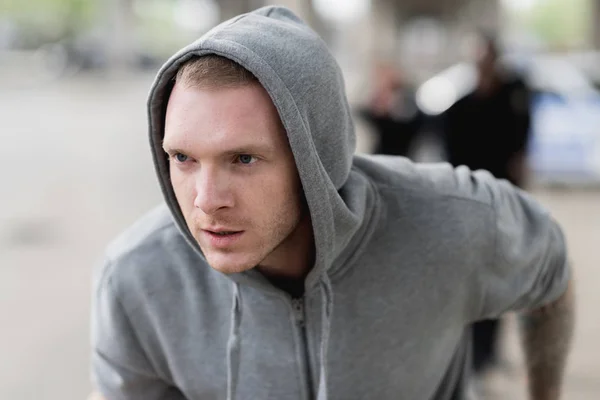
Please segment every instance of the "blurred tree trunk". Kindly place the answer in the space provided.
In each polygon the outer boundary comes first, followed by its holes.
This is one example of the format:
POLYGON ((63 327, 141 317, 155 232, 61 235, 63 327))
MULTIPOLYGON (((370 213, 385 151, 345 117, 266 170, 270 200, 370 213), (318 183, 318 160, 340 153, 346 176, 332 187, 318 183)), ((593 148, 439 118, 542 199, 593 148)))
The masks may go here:
POLYGON ((595 50, 600 51, 600 0, 592 0, 592 23, 591 21, 592 29, 592 44, 595 50))

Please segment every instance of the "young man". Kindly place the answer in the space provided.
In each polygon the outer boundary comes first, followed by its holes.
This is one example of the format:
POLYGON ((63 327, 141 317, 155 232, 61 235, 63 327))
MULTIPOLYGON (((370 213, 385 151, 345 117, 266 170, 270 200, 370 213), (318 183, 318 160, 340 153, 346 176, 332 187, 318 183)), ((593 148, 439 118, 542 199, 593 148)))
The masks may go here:
POLYGON ((401 157, 354 156, 354 130, 340 69, 322 41, 288 9, 269 6, 223 23, 169 60, 159 73, 149 97, 150 136, 154 160, 167 205, 150 213, 109 246, 105 262, 96 277, 93 316, 93 370, 97 389, 107 400, 136 399, 465 399, 469 375, 470 323, 512 310, 521 310, 532 400, 558 399, 572 325, 572 306, 567 289, 570 277, 564 240, 559 227, 544 210, 527 195, 485 173, 446 165, 418 166, 401 157))

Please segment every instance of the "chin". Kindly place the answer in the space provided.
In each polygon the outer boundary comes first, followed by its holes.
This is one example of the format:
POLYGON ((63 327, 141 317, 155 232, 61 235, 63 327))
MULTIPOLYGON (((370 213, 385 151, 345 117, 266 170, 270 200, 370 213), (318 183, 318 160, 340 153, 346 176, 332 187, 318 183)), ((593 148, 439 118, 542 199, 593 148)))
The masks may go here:
POLYGON ((239 255, 229 254, 205 254, 208 264, 214 269, 225 274, 231 274, 243 272, 253 268, 259 264, 249 257, 244 257, 239 255))

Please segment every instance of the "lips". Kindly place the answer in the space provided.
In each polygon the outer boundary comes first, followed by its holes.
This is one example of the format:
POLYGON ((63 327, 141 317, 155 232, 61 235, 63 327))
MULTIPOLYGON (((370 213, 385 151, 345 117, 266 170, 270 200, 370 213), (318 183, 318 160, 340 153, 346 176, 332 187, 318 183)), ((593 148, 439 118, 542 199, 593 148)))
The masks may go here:
POLYGON ((203 229, 203 231, 213 234, 220 235, 226 236, 225 235, 238 233, 243 231, 231 229, 203 229))
POLYGON ((210 246, 216 248, 226 248, 230 247, 236 243, 241 237, 245 231, 239 231, 228 229, 218 229, 211 230, 203 229, 202 231, 203 235, 210 246))

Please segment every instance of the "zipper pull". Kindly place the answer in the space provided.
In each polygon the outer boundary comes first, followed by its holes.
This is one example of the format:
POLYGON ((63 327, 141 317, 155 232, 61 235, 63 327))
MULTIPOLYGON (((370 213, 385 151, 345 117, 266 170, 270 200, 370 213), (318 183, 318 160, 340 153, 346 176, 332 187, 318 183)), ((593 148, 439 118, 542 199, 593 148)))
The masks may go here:
POLYGON ((299 326, 303 327, 304 325, 304 299, 302 298, 292 298, 292 305, 296 319, 299 325, 299 326))

